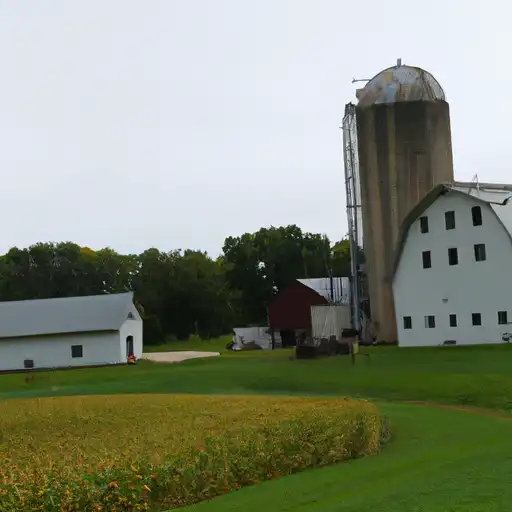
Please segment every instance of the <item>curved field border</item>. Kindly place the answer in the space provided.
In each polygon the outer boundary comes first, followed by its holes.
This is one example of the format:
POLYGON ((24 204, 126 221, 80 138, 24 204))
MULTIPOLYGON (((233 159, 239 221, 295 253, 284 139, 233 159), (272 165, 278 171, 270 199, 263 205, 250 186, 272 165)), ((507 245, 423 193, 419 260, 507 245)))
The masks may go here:
POLYGON ((512 488, 508 478, 512 470, 512 432, 511 417, 492 411, 421 402, 410 403, 381 403, 382 411, 391 419, 394 429, 393 440, 380 455, 357 460, 322 469, 313 470, 269 482, 186 508, 186 512, 226 512, 240 510, 247 512, 321 511, 326 512, 365 512, 369 510, 384 512, 493 512, 512 510, 512 488))

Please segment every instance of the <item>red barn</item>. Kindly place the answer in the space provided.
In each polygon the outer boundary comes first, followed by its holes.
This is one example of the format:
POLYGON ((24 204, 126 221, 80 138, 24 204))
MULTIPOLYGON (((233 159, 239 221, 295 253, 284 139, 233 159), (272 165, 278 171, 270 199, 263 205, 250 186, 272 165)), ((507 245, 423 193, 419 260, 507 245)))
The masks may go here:
POLYGON ((271 300, 268 310, 269 325, 272 330, 277 331, 306 329, 311 329, 311 306, 328 304, 328 300, 312 289, 297 281, 282 290, 271 300))
POLYGON ((320 278, 318 279, 302 279, 296 281, 280 291, 269 303, 268 311, 269 325, 271 332, 280 332, 283 346, 296 345, 296 331, 305 331, 310 332, 312 328, 311 313, 311 306, 322 305, 327 305, 331 303, 348 303, 349 278, 320 278))

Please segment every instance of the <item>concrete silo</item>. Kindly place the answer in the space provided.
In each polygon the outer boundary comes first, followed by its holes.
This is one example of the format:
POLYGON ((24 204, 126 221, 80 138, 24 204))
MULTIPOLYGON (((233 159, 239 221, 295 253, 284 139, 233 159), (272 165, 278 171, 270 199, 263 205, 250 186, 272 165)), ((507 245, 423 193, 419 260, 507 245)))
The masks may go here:
POLYGON ((364 249, 372 320, 378 340, 391 342, 397 339, 391 277, 395 245, 402 221, 416 203, 438 183, 454 181, 449 108, 443 89, 432 75, 420 68, 402 65, 399 60, 397 66, 386 69, 369 81, 364 88, 359 90, 356 114, 364 249))

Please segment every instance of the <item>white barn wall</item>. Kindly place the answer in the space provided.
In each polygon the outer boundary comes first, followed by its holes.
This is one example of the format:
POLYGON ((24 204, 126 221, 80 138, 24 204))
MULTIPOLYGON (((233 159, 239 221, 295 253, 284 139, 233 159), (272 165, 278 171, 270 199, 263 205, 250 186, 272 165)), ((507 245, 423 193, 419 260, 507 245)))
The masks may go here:
MULTIPOLYGON (((399 346, 419 346, 438 345, 447 340, 456 340, 458 344, 501 343, 502 333, 512 330, 512 326, 498 324, 498 311, 508 311, 508 322, 512 321, 512 242, 507 232, 489 205, 458 193, 449 193, 440 197, 421 215, 429 217, 429 233, 421 234, 418 219, 411 226, 393 283, 399 346), (472 226, 471 207, 478 204, 482 209, 483 226, 472 226), (483 243, 486 247, 486 261, 478 262, 474 260, 474 244, 483 243), (444 212, 455 210, 456 230, 446 230, 444 212), (458 247, 459 264, 451 267, 448 262, 448 248, 458 247), (432 268, 422 269, 422 251, 431 250, 432 268), (425 328, 424 315, 436 315, 436 327, 431 329, 425 328), (482 326, 472 326, 472 313, 482 313, 482 326), (403 329, 403 316, 412 316, 412 329, 403 329), (449 314, 457 314, 458 327, 449 327, 449 314), (444 304, 443 298, 449 299, 444 304)), ((495 208, 506 209, 505 217, 512 215, 512 204, 495 208)))
POLYGON ((35 368, 47 368, 96 365, 126 362, 126 358, 123 359, 119 346, 119 332, 101 332, 99 333, 83 333, 23 338, 10 338, 0 339, 0 371, 24 369, 24 359, 33 359, 35 368), (71 349, 72 345, 83 345, 83 358, 71 358, 71 349))

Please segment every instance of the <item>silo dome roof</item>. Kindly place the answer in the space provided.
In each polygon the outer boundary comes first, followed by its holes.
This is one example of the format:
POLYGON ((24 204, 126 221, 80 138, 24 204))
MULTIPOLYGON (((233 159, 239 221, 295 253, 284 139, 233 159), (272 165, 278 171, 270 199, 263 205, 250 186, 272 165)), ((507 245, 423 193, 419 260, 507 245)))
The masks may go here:
POLYGON ((429 73, 421 68, 403 65, 400 64, 384 70, 371 79, 362 90, 359 91, 359 99, 358 106, 364 107, 373 105, 384 104, 390 104, 398 102, 421 101, 428 101, 445 100, 445 94, 439 82, 429 73))

